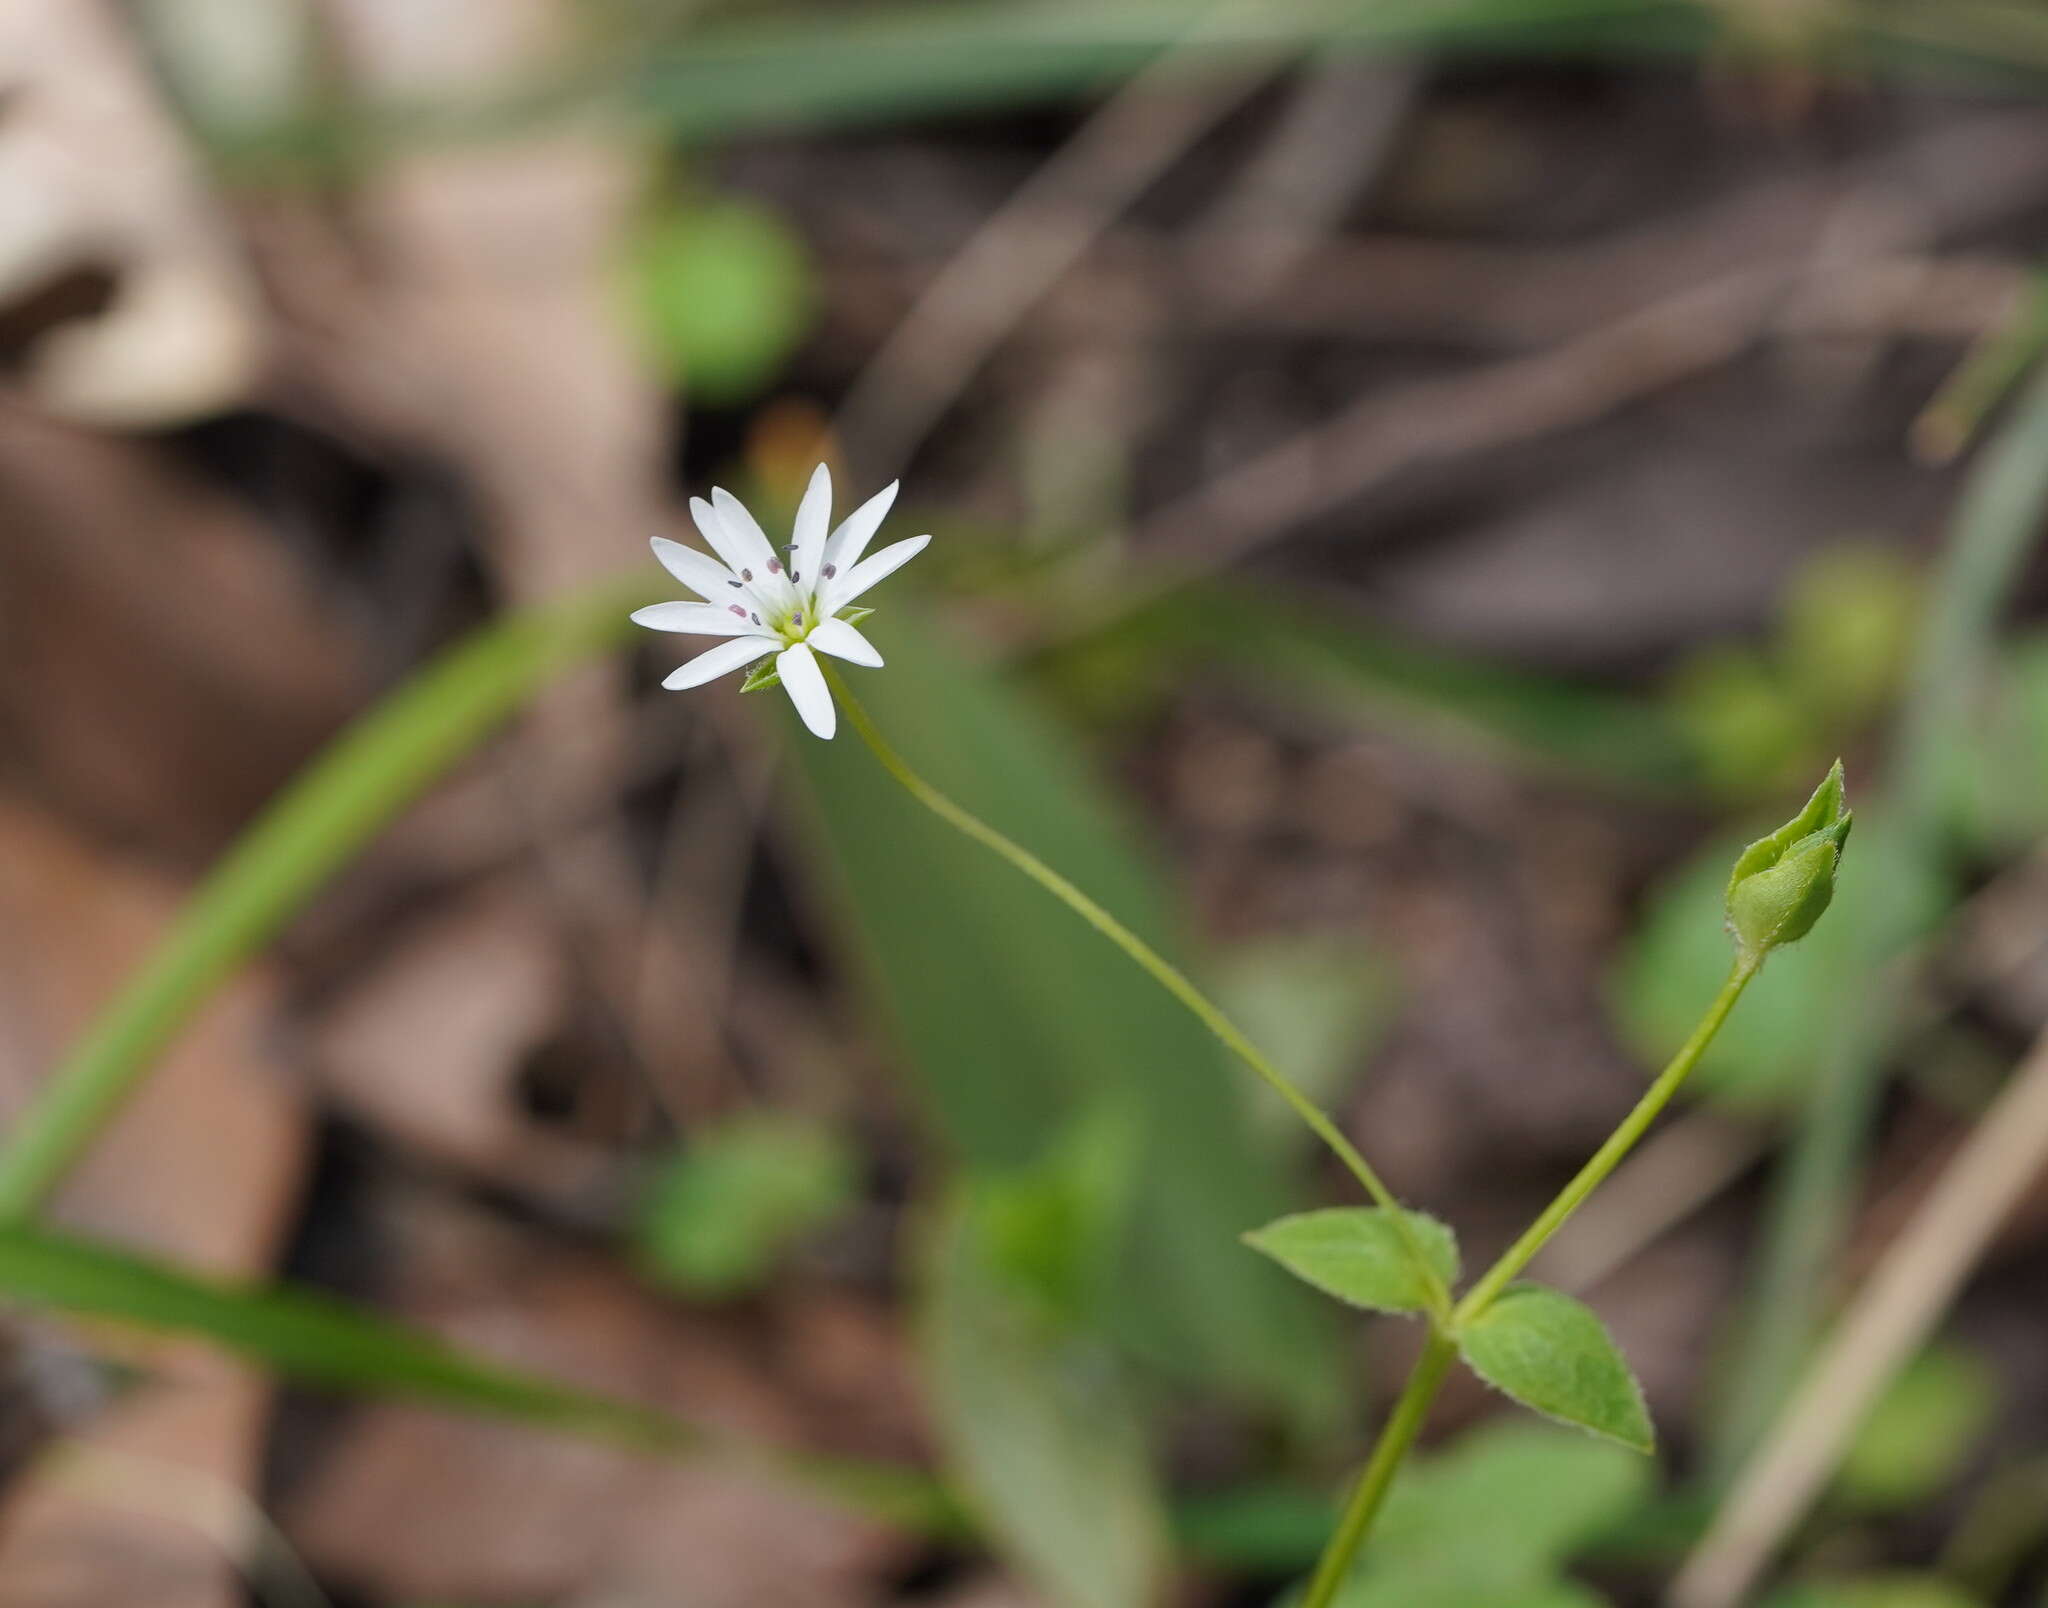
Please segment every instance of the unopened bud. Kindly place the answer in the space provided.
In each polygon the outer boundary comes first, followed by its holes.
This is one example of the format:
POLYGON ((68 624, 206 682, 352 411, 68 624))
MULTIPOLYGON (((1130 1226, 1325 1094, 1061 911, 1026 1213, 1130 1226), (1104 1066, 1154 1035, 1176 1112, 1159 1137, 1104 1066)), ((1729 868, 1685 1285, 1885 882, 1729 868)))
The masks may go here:
POLYGON ((1854 813, 1843 808, 1843 772, 1839 759, 1803 809, 1780 829, 1750 845, 1737 859, 1728 887, 1725 904, 1729 929, 1744 957, 1759 962, 1773 948, 1796 941, 1810 931, 1832 900, 1839 856, 1851 829, 1854 813))

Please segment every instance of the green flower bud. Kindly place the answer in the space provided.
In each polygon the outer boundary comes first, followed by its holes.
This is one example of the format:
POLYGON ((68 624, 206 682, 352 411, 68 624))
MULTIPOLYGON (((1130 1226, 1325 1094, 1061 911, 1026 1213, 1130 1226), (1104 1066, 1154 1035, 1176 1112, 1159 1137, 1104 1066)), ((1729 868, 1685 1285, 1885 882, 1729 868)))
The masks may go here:
POLYGON ((1795 941, 1808 933, 1832 900, 1839 856, 1851 829, 1854 813, 1843 808, 1843 772, 1839 759, 1803 809, 1780 829, 1750 845, 1737 859, 1728 887, 1725 904, 1729 928, 1744 958, 1757 962, 1777 946, 1795 941))

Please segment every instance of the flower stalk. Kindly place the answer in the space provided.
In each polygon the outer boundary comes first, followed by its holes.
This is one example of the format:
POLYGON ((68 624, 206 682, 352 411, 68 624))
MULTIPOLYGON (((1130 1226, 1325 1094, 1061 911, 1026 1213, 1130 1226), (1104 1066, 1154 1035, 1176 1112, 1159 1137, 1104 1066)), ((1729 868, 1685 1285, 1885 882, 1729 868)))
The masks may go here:
POLYGON ((1066 905, 1150 975, 1287 1104, 1294 1114, 1337 1156, 1375 1204, 1388 1212, 1430 1294, 1430 1313, 1445 1320, 1450 1314, 1450 1294, 1409 1229, 1406 1214, 1375 1170, 1326 1113, 1288 1078, 1186 975, 1067 878, 923 779, 883 737, 869 713, 829 666, 825 673, 850 723, 884 769, 916 801, 958 831, 992 851, 1066 905))
POLYGON ((1245 1238, 1310 1283, 1356 1306, 1423 1316, 1428 1333, 1415 1366, 1352 1489, 1302 1600, 1302 1608, 1333 1608, 1455 1359, 1526 1406, 1646 1452, 1655 1438, 1639 1386, 1596 1315, 1558 1291, 1515 1281, 1642 1138, 1696 1067, 1771 951, 1804 936, 1831 904, 1840 855, 1851 828, 1839 760, 1797 815, 1738 856, 1724 900, 1734 959, 1725 980, 1686 1041, 1604 1142, 1521 1234, 1454 1304, 1457 1245, 1449 1227, 1406 1210, 1330 1116, 1286 1076, 1190 978, 1069 879, 925 780, 886 739, 838 671, 812 649, 875 668, 882 658, 853 627, 852 599, 925 546, 922 537, 855 564, 893 499, 893 485, 829 533, 830 479, 821 466, 802 501, 786 566, 738 501, 715 489, 712 503, 693 503, 700 529, 722 562, 657 538, 656 556, 705 602, 658 605, 633 616, 651 628, 734 638, 680 668, 664 685, 694 686, 774 654, 774 669, 757 668, 743 690, 781 683, 815 736, 832 737, 840 711, 888 775, 920 805, 1027 876, 1123 952, 1253 1072, 1346 1167, 1374 1205, 1288 1217, 1245 1238))

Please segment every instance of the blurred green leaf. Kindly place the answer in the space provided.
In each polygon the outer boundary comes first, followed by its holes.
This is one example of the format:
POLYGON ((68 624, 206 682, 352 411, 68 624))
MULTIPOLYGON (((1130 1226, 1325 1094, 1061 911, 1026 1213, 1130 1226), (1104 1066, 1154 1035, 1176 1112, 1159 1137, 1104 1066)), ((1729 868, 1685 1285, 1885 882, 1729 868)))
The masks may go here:
POLYGON ((1407 1211, 1405 1237, 1392 1213, 1377 1207, 1327 1208, 1284 1217, 1244 1235, 1245 1242, 1319 1290, 1351 1305, 1395 1314, 1427 1310, 1431 1293, 1410 1252, 1411 1243, 1421 1251, 1446 1288, 1455 1283, 1460 1265, 1455 1240, 1450 1227, 1424 1213, 1407 1211))
POLYGON ((1811 769, 1809 761, 1821 741, 1820 729, 1759 652, 1746 646, 1718 644, 1688 656, 1671 675, 1667 692, 1673 718, 1692 744, 1703 778, 1724 796, 1741 797, 1785 784, 1811 769))
POLYGON ((1837 1500, 1859 1511, 1910 1512, 1938 1495, 1955 1477, 1990 1424, 1999 1402, 1998 1377, 1990 1365, 1974 1352, 1951 1344, 1928 1348, 1901 1370, 1861 1424, 1838 1469, 1833 1492, 1837 1500))
POLYGON ((652 1449, 683 1448, 698 1440, 691 1428, 651 1409, 587 1394, 470 1358, 432 1337, 411 1331, 316 1291, 273 1285, 234 1284, 191 1275, 110 1247, 21 1228, 0 1228, 0 1298, 74 1316, 110 1320, 149 1330, 200 1336, 287 1377, 313 1385, 414 1398, 434 1405, 618 1440, 652 1449))
POLYGON ((819 297, 811 261, 803 242, 776 212, 753 201, 718 197, 675 205, 642 221, 628 241, 626 269, 632 312, 658 367, 695 400, 721 406, 747 400, 766 387, 810 329, 819 297))
POLYGON ((1518 1419, 1492 1421, 1466 1434, 1452 1448, 1413 1463, 1394 1486, 1356 1576, 1340 1600, 1344 1608, 1515 1608, 1556 1603, 1560 1608, 1602 1600, 1582 1587, 1558 1578, 1558 1570, 1647 1498, 1653 1481, 1650 1466, 1634 1453, 1584 1435, 1518 1419))
POLYGON ((1646 1454, 1654 1449, 1654 1434, 1637 1381, 1599 1319, 1589 1308, 1562 1293, 1535 1283, 1512 1284, 1485 1310, 1462 1326, 1457 1337, 1461 1355, 1481 1378, 1533 1410, 1646 1454))
POLYGON ((1897 692, 1913 643, 1921 603, 1923 579, 1914 565, 1894 547, 1865 542, 1827 547, 1802 563, 1788 587, 1782 604, 1777 656, 1788 693, 1819 720, 1835 728, 1871 717, 1897 692))
POLYGON ((992 1535, 1059 1608, 1127 1608, 1156 1601, 1168 1555, 1164 1506, 1153 1474, 1146 1430, 1111 1349, 1100 1337, 1049 1312, 1038 1288, 1005 1267, 1007 1234, 993 1234, 980 1189, 972 1182, 940 1214, 926 1268, 920 1334, 925 1383, 948 1460, 992 1535))
POLYGON ((1982 1608, 1976 1599, 1936 1575, 1899 1574, 1806 1583, 1777 1590, 1762 1601, 1759 1608, 1982 1608))
MULTIPOLYGON (((1369 943, 1349 934, 1316 934, 1262 939, 1234 946, 1215 959, 1213 996, 1225 1011, 1298 1087, 1320 1103, 1332 1103, 1390 1018, 1395 982, 1385 961, 1369 943)), ((1296 1118, 1270 1090, 1251 1091, 1258 1110, 1289 1145, 1313 1143, 1296 1118)))
MULTIPOLYGON (((1328 1328, 1305 1293, 1235 1244, 1237 1235, 1282 1209, 1276 1158, 1255 1141, 1241 1076, 1196 1021, 1066 910, 994 857, 940 825, 903 794, 859 744, 796 738, 793 751, 812 785, 814 834, 842 896, 839 906, 936 1128, 961 1159, 984 1169, 1028 1164, 1083 1113, 1108 1106, 1140 1139, 1130 1223, 1101 1320, 1166 1366, 1242 1397, 1292 1406, 1305 1425, 1332 1425, 1339 1377, 1328 1328)), ((1162 886, 1068 737, 1025 700, 958 654, 916 610, 894 603, 865 628, 890 661, 888 674, 852 678, 886 736, 937 786, 1048 861, 1168 955, 1174 948, 1162 886)))
POLYGON ((1115 1271, 1129 1217, 1141 1144, 1137 1128, 1112 1104, 1088 1109, 1032 1168, 977 1174, 973 1185, 976 1219, 988 1258, 1022 1296, 1029 1294, 1064 1323, 1083 1328, 1100 1312, 1115 1271))
POLYGON ((698 1297, 725 1297, 749 1291, 766 1281, 784 1250, 843 1211, 857 1195, 857 1159, 834 1130, 799 1117, 764 1112, 742 1116, 691 1134, 686 1147, 659 1169, 642 1202, 635 1232, 641 1263, 655 1279, 698 1297))
POLYGON ((1112 634, 1152 643, 1157 651, 1196 657, 1290 688, 1338 711, 1397 723, 1439 738, 1471 744, 1637 789, 1678 790, 1697 782, 1697 766, 1678 728, 1650 703, 1409 645, 1376 623, 1254 585, 1184 587, 1114 627, 1112 634))
POLYGON ((235 968, 262 947, 395 813, 488 737, 530 697, 566 668, 629 638, 628 610, 660 594, 653 579, 615 584, 507 614, 445 651, 343 732, 245 830, 180 911, 173 928, 72 1048, 9 1131, 0 1152, 0 1218, 23 1216, 51 1188, 188 1019, 235 968))

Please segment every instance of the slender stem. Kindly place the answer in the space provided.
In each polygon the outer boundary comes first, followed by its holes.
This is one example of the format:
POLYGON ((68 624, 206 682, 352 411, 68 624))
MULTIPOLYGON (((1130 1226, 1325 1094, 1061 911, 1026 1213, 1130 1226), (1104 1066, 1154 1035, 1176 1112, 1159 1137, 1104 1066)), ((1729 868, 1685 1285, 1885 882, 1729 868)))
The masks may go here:
POLYGON ((1454 1326, 1475 1319, 1527 1265, 1636 1144, 1693 1069, 1761 964, 1760 957, 1745 955, 1738 959, 1711 1005, 1685 1043, 1624 1120, 1528 1228, 1459 1302, 1453 1317, 1454 1326))
POLYGON ((1461 1300, 1448 1321, 1432 1320, 1430 1337, 1351 1494, 1336 1529, 1319 1562, 1301 1608, 1329 1608, 1379 1512, 1396 1473, 1411 1448, 1457 1349, 1457 1327, 1479 1316, 1610 1173, 1647 1130, 1700 1059, 1760 965, 1759 957, 1740 957, 1693 1033, 1619 1126, 1527 1230, 1461 1300))
POLYGON ((1455 1342, 1432 1324, 1428 1340, 1349 1497, 1338 1524, 1319 1561, 1300 1608, 1326 1608, 1333 1602, 1378 1514, 1398 1470, 1413 1445, 1456 1352, 1455 1342))
POLYGON ((828 668, 826 674, 851 723, 884 768, 914 799, 964 835, 984 845, 1072 909, 1150 975, 1279 1096, 1312 1132, 1338 1156, 1375 1204, 1386 1210, 1430 1293, 1432 1311, 1439 1319, 1449 1316, 1449 1293, 1409 1227, 1405 1212, 1380 1177, 1325 1112, 1280 1071, 1248 1037, 1178 969, 1068 879, 924 780, 890 745, 839 675, 828 668))

